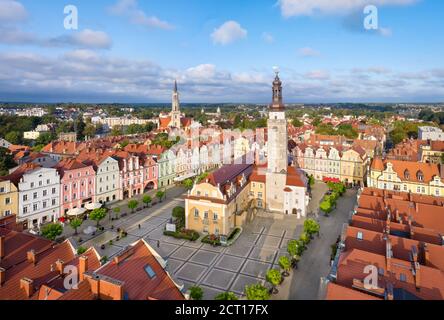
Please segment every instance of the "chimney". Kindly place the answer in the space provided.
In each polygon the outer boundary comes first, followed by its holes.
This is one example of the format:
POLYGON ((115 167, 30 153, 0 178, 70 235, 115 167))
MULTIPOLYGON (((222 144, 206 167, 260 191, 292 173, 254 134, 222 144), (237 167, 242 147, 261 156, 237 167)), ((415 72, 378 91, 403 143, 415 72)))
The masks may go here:
POLYGON ((414 263, 415 269, 415 285, 417 290, 419 290, 421 288, 420 269, 420 264, 417 262, 414 263))
POLYGON ((32 264, 36 265, 37 261, 37 257, 35 251, 35 250, 31 249, 33 250, 28 251, 27 254, 27 258, 28 262, 32 263, 32 264))
POLYGON ((6 281, 6 270, 0 267, 0 287, 2 287, 2 286, 6 281))
POLYGON ((25 290, 25 293, 28 298, 30 298, 34 293, 34 291, 33 280, 28 278, 22 278, 20 281, 20 288, 25 290))
POLYGON ((84 273, 84 278, 89 282, 91 290, 92 293, 97 296, 99 295, 99 287, 100 276, 97 275, 93 273, 86 273, 85 275, 84 273))
POLYGON ((386 243, 386 267, 387 271, 391 272, 391 260, 393 255, 392 251, 391 240, 389 236, 387 236, 386 243))
POLYGON ((123 287, 124 283, 118 280, 113 279, 108 277, 102 277, 100 280, 100 292, 99 296, 117 301, 123 300, 124 296, 124 292, 123 287))
POLYGON ((81 256, 79 259, 79 281, 83 281, 85 277, 84 276, 84 275, 88 268, 88 257, 86 256, 81 256))
POLYGON ((4 236, 0 236, 0 262, 5 256, 5 238, 4 236))
POLYGON ((56 271, 58 271, 60 275, 63 275, 64 271, 65 263, 64 264, 63 260, 59 259, 56 262, 56 271))

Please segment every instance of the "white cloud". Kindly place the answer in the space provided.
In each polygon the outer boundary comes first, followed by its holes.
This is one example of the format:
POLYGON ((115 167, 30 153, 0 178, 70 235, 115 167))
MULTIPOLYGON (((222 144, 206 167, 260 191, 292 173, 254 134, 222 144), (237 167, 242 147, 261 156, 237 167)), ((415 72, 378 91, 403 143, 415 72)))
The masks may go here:
POLYGON ((262 38, 266 43, 270 44, 274 42, 274 38, 271 34, 267 32, 263 32, 262 34, 262 38))
POLYGON ((314 70, 305 74, 305 77, 312 80, 326 80, 330 78, 330 75, 328 71, 322 70, 314 70))
POLYGON ((216 66, 212 64, 202 64, 195 67, 188 68, 186 71, 186 75, 191 78, 198 79, 208 79, 213 78, 216 74, 216 66))
POLYGON ((105 32, 101 31, 97 31, 89 29, 86 29, 72 35, 72 39, 74 47, 75 46, 90 48, 110 48, 112 44, 112 40, 105 32))
POLYGON ((132 24, 145 26, 148 27, 157 28, 166 30, 170 30, 176 28, 171 24, 162 20, 155 16, 150 16, 146 14, 143 10, 139 9, 137 0, 118 0, 116 4, 108 8, 109 13, 113 15, 126 17, 132 24))
POLYGON ((0 23, 11 22, 16 22, 25 20, 28 16, 28 14, 25 8, 20 2, 13 0, 0 0, 0 23))
POLYGON ((298 51, 299 55, 305 57, 315 57, 320 56, 320 52, 310 47, 303 47, 305 48, 300 48, 298 51))
POLYGON ((247 30, 243 29, 239 23, 231 20, 226 22, 219 27, 215 29, 213 33, 212 32, 211 37, 216 45, 217 44, 226 45, 241 39, 246 38, 247 34, 247 30))
POLYGON ((317 14, 347 14, 352 11, 362 9, 367 5, 385 6, 388 5, 408 5, 416 2, 418 0, 279 0, 278 3, 281 9, 281 12, 284 17, 301 16, 309 16, 317 14))

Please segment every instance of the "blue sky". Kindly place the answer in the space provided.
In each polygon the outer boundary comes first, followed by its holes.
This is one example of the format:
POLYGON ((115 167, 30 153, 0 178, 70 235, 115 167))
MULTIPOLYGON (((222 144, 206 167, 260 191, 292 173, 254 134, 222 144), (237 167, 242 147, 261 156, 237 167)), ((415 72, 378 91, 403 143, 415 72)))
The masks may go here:
POLYGON ((68 2, 48 0, 0 0, 0 101, 59 101, 90 102, 165 102, 170 101, 172 82, 177 77, 184 102, 269 102, 274 65, 279 67, 284 85, 284 97, 287 102, 435 102, 444 101, 444 67, 443 62, 444 2, 437 0, 245 0, 166 0, 162 1, 148 0, 72 0, 68 2), (377 6, 379 29, 371 31, 363 29, 363 8, 370 3, 377 6), (79 13, 79 27, 77 31, 63 29, 64 7, 69 4, 76 5, 79 13))

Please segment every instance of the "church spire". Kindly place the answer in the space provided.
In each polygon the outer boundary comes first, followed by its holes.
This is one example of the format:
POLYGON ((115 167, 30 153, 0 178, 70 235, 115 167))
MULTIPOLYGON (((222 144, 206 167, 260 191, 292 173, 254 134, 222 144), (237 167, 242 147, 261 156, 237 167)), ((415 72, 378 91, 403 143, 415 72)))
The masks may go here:
POLYGON ((178 92, 177 81, 176 79, 174 82, 174 92, 177 93, 178 92))
POLYGON ((279 71, 275 71, 276 75, 274 80, 273 83, 273 96, 271 109, 284 109, 284 107, 282 95, 282 83, 279 77, 279 71))

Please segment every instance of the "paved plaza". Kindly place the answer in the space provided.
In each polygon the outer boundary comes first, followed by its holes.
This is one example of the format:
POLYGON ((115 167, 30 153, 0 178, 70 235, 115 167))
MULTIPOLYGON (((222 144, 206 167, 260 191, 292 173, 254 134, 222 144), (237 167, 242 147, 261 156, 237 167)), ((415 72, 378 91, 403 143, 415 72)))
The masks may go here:
MULTIPOLYGON (((277 264, 280 256, 286 255, 287 244, 289 240, 298 238, 302 232, 304 220, 291 216, 262 214, 245 226, 242 233, 235 243, 229 247, 216 247, 203 243, 199 240, 195 242, 164 236, 163 231, 174 207, 185 205, 179 190, 174 190, 168 200, 153 207, 118 221, 113 228, 122 227, 129 233, 127 237, 109 244, 109 240, 116 237, 117 233, 110 229, 85 243, 85 246, 94 245, 101 254, 111 258, 128 245, 142 238, 146 240, 167 262, 167 269, 176 281, 187 289, 194 285, 200 285, 204 291, 204 299, 213 300, 218 293, 230 291, 243 296, 245 285, 257 283, 265 283, 266 272, 272 268, 280 268, 277 264), (100 244, 106 244, 106 249, 100 249, 100 244)), ((286 299, 317 299, 321 277, 327 274, 329 267, 330 246, 339 235, 342 223, 346 222, 348 214, 354 203, 356 193, 348 190, 346 197, 339 199, 337 210, 328 218, 316 215, 320 200, 327 189, 324 183, 318 183, 313 187, 312 201, 309 207, 309 215, 318 219, 321 224, 321 238, 314 240, 303 257, 299 269, 286 279, 277 298, 286 299)))

